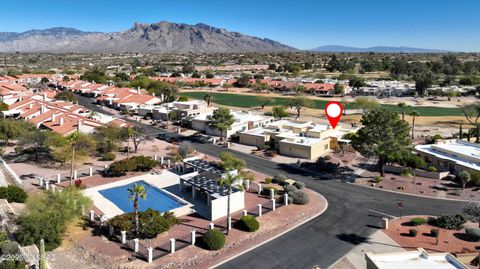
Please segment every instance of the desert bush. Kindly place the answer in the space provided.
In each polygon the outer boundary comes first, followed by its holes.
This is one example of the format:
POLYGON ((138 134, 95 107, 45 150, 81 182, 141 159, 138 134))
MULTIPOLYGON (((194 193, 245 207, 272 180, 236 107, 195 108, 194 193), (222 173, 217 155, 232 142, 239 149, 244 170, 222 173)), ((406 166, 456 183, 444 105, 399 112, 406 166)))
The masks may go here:
POLYGON ((20 187, 14 185, 10 185, 6 187, 0 187, 0 198, 3 199, 7 199, 8 202, 12 202, 23 203, 25 202, 28 196, 28 194, 20 187))
POLYGON ((437 218, 436 221, 436 225, 441 228, 453 230, 461 230, 466 222, 466 220, 464 216, 460 214, 455 214, 457 215, 443 215, 437 218))
POLYGON ((106 152, 108 153, 104 153, 102 156, 102 160, 105 161, 111 161, 115 160, 116 156, 113 152, 106 152))
POLYGON ((305 183, 300 181, 297 181, 294 183, 295 187, 296 187, 301 190, 302 189, 304 189, 306 185, 305 183))
POLYGON ((410 221, 411 224, 415 226, 417 226, 427 223, 427 219, 423 218, 412 218, 410 221))
POLYGON ((265 178, 264 182, 268 184, 272 183, 272 180, 274 179, 270 178, 265 178))
POLYGON ((143 172, 148 171, 155 167, 157 163, 153 158, 145 156, 132 156, 134 157, 113 162, 109 167, 108 171, 110 175, 117 176, 123 175, 127 172, 137 171, 141 171, 143 172))
POLYGON ((290 195, 288 196, 292 197, 292 201, 295 205, 296 204, 304 205, 309 203, 309 199, 308 195, 304 192, 300 190, 296 190, 298 191, 294 191, 288 194, 290 195))
POLYGON ((432 226, 437 226, 437 218, 433 217, 428 217, 427 220, 427 224, 431 225, 432 226))
POLYGON ((440 236, 439 235, 439 229, 431 229, 431 233, 430 231, 431 236, 436 237, 440 236))
POLYGON ((225 236, 220 230, 216 229, 209 229, 204 235, 202 239, 205 246, 208 250, 219 250, 223 248, 225 244, 225 236))
POLYGON ((401 176, 410 177, 412 176, 409 170, 405 169, 401 172, 401 176))
POLYGON ((415 229, 409 229, 409 235, 412 237, 416 237, 417 235, 417 230, 415 229))
MULTIPOLYGON (((169 230, 172 226, 179 223, 179 220, 170 213, 168 212, 162 213, 158 211, 149 208, 145 211, 139 213, 139 225, 140 223, 139 236, 141 238, 155 238, 157 235, 169 230)), ((108 225, 112 226, 117 234, 121 231, 126 231, 129 236, 133 235, 135 228, 134 217, 134 213, 123 213, 125 214, 118 215, 108 221, 108 225)))
POLYGON ((378 176, 377 176, 374 177, 374 182, 377 183, 383 182, 381 181, 383 180, 382 177, 378 176))
POLYGON ((428 166, 427 169, 427 171, 432 172, 437 172, 437 168, 434 166, 428 166))
POLYGON ((241 172, 240 170, 240 176, 241 176, 243 180, 250 180, 248 181, 253 182, 255 180, 255 176, 253 172, 249 171, 242 170, 241 172))
POLYGON ((289 179, 284 175, 282 174, 278 174, 274 176, 273 181, 273 182, 278 184, 282 184, 286 181, 285 180, 289 179))
POLYGON ((277 194, 278 190, 276 187, 270 186, 266 186, 268 187, 263 187, 262 194, 266 196, 269 196, 270 194, 270 190, 272 189, 274 190, 274 194, 277 194))
POLYGON ((286 193, 290 193, 298 190, 297 187, 293 186, 295 185, 289 185, 287 184, 283 186, 283 188, 286 193))
POLYGON ((245 231, 252 232, 253 232, 259 229, 260 224, 259 223, 254 216, 242 216, 238 224, 240 229, 245 231))
POLYGON ((480 241, 480 228, 467 228, 465 231, 467 235, 468 235, 478 241, 479 239, 480 241))
POLYGON ((330 155, 328 155, 322 158, 326 161, 327 161, 332 159, 330 155))

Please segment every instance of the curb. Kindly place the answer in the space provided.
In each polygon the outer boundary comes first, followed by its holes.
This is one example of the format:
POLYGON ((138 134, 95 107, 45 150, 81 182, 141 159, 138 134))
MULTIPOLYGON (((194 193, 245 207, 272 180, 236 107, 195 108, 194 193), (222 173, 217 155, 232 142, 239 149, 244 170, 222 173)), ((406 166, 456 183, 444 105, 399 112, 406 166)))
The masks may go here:
POLYGON ((281 236, 302 225, 321 215, 327 210, 329 205, 327 199, 322 195, 314 191, 313 192, 317 194, 325 201, 325 205, 326 205, 324 209, 318 213, 310 217, 282 232, 262 242, 236 254, 210 267, 211 268, 215 268, 232 260, 242 255, 271 241, 281 236))
POLYGON ((394 191, 395 190, 390 190, 378 188, 374 188, 369 186, 362 185, 348 182, 345 183, 365 188, 367 188, 375 190, 387 192, 399 194, 413 196, 423 198, 428 198, 432 199, 449 201, 458 202, 473 202, 474 200, 457 199, 449 198, 443 198, 427 196, 409 193, 394 191))

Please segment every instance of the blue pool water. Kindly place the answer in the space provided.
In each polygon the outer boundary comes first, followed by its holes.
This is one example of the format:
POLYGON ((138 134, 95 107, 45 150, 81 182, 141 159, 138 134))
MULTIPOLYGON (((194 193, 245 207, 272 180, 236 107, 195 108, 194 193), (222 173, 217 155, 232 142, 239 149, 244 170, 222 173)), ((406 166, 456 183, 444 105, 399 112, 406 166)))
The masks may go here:
POLYGON ((125 185, 107 189, 101 190, 98 192, 113 203, 123 211, 126 212, 133 212, 133 201, 130 201, 129 197, 129 193, 126 189, 132 188, 135 184, 139 184, 144 185, 147 192, 146 200, 139 198, 139 211, 144 211, 150 208, 163 212, 171 210, 180 207, 185 204, 173 197, 167 193, 141 180, 125 185))

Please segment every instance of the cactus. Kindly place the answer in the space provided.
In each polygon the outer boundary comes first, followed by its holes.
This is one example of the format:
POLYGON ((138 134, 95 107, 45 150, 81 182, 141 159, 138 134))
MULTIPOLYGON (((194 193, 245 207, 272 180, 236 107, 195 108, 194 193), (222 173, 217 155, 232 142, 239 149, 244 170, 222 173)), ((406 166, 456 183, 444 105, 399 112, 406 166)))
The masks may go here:
POLYGON ((45 269, 47 268, 46 264, 46 260, 45 247, 44 239, 41 239, 40 242, 39 257, 40 255, 39 264, 39 268, 41 269, 45 269))

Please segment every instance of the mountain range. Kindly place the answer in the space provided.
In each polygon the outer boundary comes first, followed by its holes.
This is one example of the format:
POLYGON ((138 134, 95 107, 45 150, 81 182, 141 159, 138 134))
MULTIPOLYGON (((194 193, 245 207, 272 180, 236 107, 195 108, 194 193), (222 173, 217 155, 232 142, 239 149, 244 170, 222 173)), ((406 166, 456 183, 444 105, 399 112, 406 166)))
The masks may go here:
POLYGON ((450 51, 435 49, 418 48, 412 47, 406 47, 402 46, 398 47, 386 46, 378 46, 365 48, 351 47, 347 46, 331 45, 321 46, 310 50, 310 51, 325 52, 348 52, 359 53, 366 52, 389 53, 444 53, 450 51))
MULTIPOLYGON (((120 53, 127 52, 150 53, 221 53, 244 52, 276 52, 299 51, 295 48, 270 39, 251 36, 225 30, 201 23, 193 25, 163 21, 150 24, 142 23, 136 23, 129 29, 118 32, 87 32, 72 28, 58 27, 42 30, 32 30, 20 33, 14 32, 0 32, 0 52, 40 52, 63 53, 120 53)), ((409 47, 394 47, 382 46, 362 48, 332 45, 328 45, 315 48, 307 51, 328 52, 369 52, 392 53, 428 53, 449 52, 442 50, 417 48, 409 47)))
POLYGON ((130 29, 119 32, 86 32, 72 28, 59 27, 42 30, 32 30, 20 33, 10 32, 0 32, 0 52, 48 52, 63 53, 67 52, 78 53, 118 53, 129 52, 152 53, 181 53, 194 52, 198 53, 233 52, 272 52, 295 51, 295 48, 280 43, 266 38, 260 38, 229 31, 200 23, 192 25, 162 21, 158 23, 147 24, 143 23, 135 23, 130 29))

